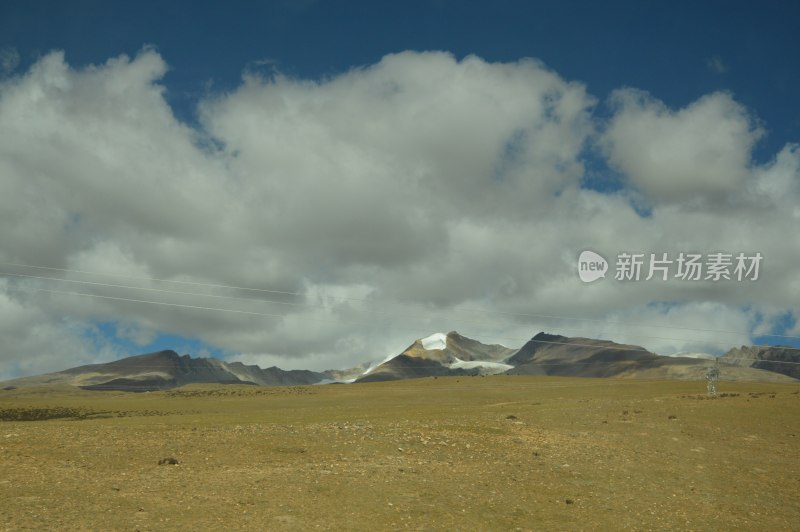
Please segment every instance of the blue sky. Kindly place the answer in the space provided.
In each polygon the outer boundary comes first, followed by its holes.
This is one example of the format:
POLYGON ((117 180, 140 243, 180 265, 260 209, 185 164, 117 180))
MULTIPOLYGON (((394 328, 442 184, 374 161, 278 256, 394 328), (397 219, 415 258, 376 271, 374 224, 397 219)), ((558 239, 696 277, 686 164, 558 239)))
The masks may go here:
POLYGON ((446 50, 460 57, 474 53, 488 61, 513 61, 523 57, 537 57, 566 78, 586 83, 591 93, 602 99, 619 86, 636 87, 656 94, 669 106, 682 107, 704 94, 719 90, 729 91, 768 124, 769 132, 756 156, 768 157, 787 140, 800 138, 800 109, 795 100, 800 74, 793 54, 800 46, 796 23, 800 14, 800 4, 789 1, 683 1, 675 2, 629 1, 594 2, 549 0, 545 1, 362 1, 172 2, 145 1, 133 2, 95 1, 51 2, 10 0, 0 5, 0 46, 14 46, 20 53, 23 68, 51 49, 64 49, 71 65, 97 64, 122 53, 133 55, 146 44, 155 45, 171 67, 163 82, 169 90, 168 98, 182 118, 189 119, 210 81, 214 90, 228 90, 239 84, 243 69, 269 69, 265 62, 291 76, 317 79, 376 62, 386 54, 406 50, 446 50))
POLYGON ((1 182, 7 191, 0 251, 6 274, 64 277, 74 283, 8 276, 0 297, 0 313, 22 334, 0 375, 38 371, 169 347, 267 365, 321 369, 379 359, 436 330, 456 330, 483 340, 519 345, 539 330, 615 338, 667 354, 682 350, 721 351, 742 343, 800 344, 797 337, 800 281, 794 268, 800 252, 789 236, 799 223, 800 141, 798 2, 677 2, 479 1, 339 2, 309 0, 262 2, 6 1, 0 4, 0 146, 1 182), (759 283, 582 285, 563 266, 585 248, 611 256, 623 251, 765 252, 764 273, 759 283), (284 317, 264 323, 186 307, 154 311, 130 301, 29 295, 30 287, 212 307, 222 306, 284 317), (240 302, 241 288, 292 292, 279 301, 240 302), (57 338, 67 355, 38 355, 57 338), (582 328, 566 321, 526 316, 585 318, 582 328), (665 338, 648 325, 675 326, 665 338), (10 268, 10 263, 63 269, 10 268), (102 279, 114 286, 75 285, 102 279))

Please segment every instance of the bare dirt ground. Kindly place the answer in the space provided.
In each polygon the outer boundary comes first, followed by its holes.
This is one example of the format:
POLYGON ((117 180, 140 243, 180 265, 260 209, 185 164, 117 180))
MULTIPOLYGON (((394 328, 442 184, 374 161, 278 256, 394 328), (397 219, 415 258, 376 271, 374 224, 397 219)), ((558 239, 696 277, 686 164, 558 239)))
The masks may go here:
POLYGON ((732 530, 800 530, 800 385, 721 382, 720 397, 706 400, 704 382, 611 380, 497 376, 482 378, 445 378, 372 384, 269 388, 246 386, 191 386, 167 392, 134 394, 39 388, 0 391, 0 530, 462 530, 732 530))

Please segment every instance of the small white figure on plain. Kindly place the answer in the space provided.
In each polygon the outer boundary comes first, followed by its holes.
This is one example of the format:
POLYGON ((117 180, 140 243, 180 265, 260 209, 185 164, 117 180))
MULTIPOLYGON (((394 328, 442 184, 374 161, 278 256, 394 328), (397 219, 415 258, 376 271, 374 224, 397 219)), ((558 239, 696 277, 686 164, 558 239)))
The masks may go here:
POLYGON ((717 383, 719 379, 719 369, 715 366, 709 368, 706 375, 707 381, 707 389, 709 397, 716 397, 717 393, 717 383))

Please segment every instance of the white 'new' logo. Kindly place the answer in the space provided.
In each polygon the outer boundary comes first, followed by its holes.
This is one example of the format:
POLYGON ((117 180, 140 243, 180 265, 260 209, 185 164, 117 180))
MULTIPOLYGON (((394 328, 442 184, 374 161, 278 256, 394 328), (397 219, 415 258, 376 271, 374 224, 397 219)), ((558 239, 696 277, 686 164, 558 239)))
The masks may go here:
POLYGON ((592 251, 586 250, 580 253, 578 261, 578 273, 581 280, 586 283, 592 282, 600 278, 605 278, 605 274, 608 269, 608 262, 600 255, 592 251))

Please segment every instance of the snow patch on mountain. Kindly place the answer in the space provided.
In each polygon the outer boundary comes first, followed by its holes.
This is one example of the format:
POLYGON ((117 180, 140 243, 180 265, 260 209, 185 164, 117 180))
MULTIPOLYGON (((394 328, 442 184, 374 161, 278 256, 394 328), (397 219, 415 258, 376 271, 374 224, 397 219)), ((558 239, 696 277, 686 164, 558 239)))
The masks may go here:
POLYGON ((362 374, 352 380, 342 381, 348 383, 350 382, 354 382, 356 378, 367 375, 373 371, 376 368, 396 357, 397 355, 390 354, 381 361, 376 363, 371 364, 362 374))
POLYGON ((514 367, 514 366, 497 362, 485 361, 464 361, 457 358, 448 366, 452 369, 469 369, 482 368, 486 370, 490 370, 491 373, 502 373, 514 367))
POLYGON ((675 357, 679 357, 701 359, 714 360, 719 357, 714 355, 706 353, 694 352, 681 352, 673 354, 668 356, 675 357))
POLYGON ((342 384, 350 384, 355 382, 363 374, 356 377, 345 379, 340 380, 334 379, 324 379, 320 381, 312 384, 315 385, 342 384))
POLYGON ((447 338, 446 334, 440 333, 435 333, 425 338, 421 339, 423 349, 428 350, 444 350, 447 346, 447 338))

